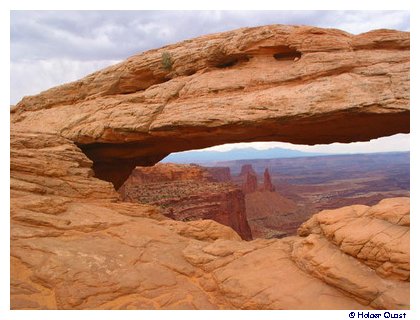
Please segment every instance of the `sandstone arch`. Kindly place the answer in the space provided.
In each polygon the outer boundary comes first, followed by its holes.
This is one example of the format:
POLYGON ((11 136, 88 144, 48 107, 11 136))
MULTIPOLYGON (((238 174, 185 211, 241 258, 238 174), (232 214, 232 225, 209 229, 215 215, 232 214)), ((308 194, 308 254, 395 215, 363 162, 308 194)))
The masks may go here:
POLYGON ((339 30, 275 25, 266 27, 239 29, 235 31, 206 36, 136 55, 121 63, 92 74, 81 80, 51 89, 36 96, 24 98, 15 108, 12 115, 13 127, 42 131, 57 133, 73 141, 93 160, 96 176, 120 186, 136 165, 152 165, 172 152, 206 147, 229 142, 278 141, 306 144, 363 141, 393 134, 409 132, 409 33, 387 30, 378 30, 355 36, 339 30), (165 68, 162 61, 168 54, 171 58, 171 69, 165 68))
POLYGON ((242 242, 234 231, 211 221, 178 222, 166 219, 153 207, 121 202, 109 181, 118 187, 135 166, 153 164, 171 152, 229 142, 274 140, 306 144, 359 141, 409 131, 409 33, 389 30, 378 30, 355 36, 338 30, 277 25, 254 28, 248 28, 206 36, 136 55, 119 64, 94 73, 78 81, 53 88, 35 96, 24 98, 11 112, 11 304, 13 309, 172 308, 342 309, 383 308, 409 308, 409 199, 389 199, 373 207, 357 206, 317 215, 303 226, 300 237, 242 242), (351 230, 373 224, 375 232, 387 231, 376 238, 367 229, 355 236, 351 230), (334 257, 325 266, 317 259, 325 255, 334 257))

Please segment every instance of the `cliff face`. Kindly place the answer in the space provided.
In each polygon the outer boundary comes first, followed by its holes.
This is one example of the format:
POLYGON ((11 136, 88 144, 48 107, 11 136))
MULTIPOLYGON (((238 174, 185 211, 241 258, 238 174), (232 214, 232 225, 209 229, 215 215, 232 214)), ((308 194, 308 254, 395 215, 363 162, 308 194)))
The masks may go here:
POLYGON ((266 167, 263 175, 263 181, 262 185, 258 186, 258 177, 251 163, 242 165, 240 174, 236 177, 235 182, 242 185, 242 189, 245 195, 246 212, 249 225, 254 238, 281 238, 290 235, 295 235, 297 230, 301 223, 305 221, 309 216, 293 201, 283 196, 279 193, 275 192, 275 188, 272 183, 270 173, 266 167))
POLYGON ((226 167, 206 167, 206 171, 210 173, 211 179, 217 182, 231 182, 232 180, 230 170, 230 168, 226 167))
POLYGON ((239 174, 239 177, 246 178, 248 174, 254 175, 257 176, 257 174, 253 168, 251 164, 245 164, 241 166, 241 170, 239 174))
POLYGON ((409 132, 409 33, 379 30, 355 36, 336 30, 307 27, 265 26, 206 36, 144 53, 79 80, 22 100, 11 112, 11 200, 11 309, 318 309, 409 308, 409 199, 391 199, 372 207, 354 206, 318 215, 304 226, 300 236, 245 242, 230 228, 211 220, 182 222, 166 218, 154 206, 122 202, 114 188, 119 188, 137 165, 153 164, 170 152, 240 141, 275 140, 299 143, 321 143, 358 141, 401 132, 409 132), (171 68, 162 68, 162 57, 168 51, 172 62, 171 68))
MULTIPOLYGON (((340 155, 302 158, 290 158, 246 160, 259 174, 260 182, 264 171, 268 166, 271 179, 276 188, 275 192, 264 192, 264 188, 260 186, 260 191, 246 194, 247 217, 254 237, 279 237, 287 235, 295 235, 299 226, 314 214, 325 209, 333 209, 356 204, 361 204, 371 206, 386 198, 403 197, 410 197, 410 160, 409 153, 386 153, 379 154, 340 155)), ((245 160, 222 162, 218 165, 229 166, 234 173, 239 173, 245 160)), ((243 180, 237 175, 233 175, 233 179, 236 184, 242 186, 243 180)))
POLYGON ((267 168, 266 168, 264 172, 264 178, 262 190, 264 191, 273 192, 275 191, 275 188, 273 184, 272 183, 270 174, 267 168))
POLYGON ((207 170, 203 170, 203 168, 196 165, 181 165, 168 163, 166 164, 159 163, 150 167, 138 167, 134 169, 126 181, 120 189, 120 192, 126 185, 134 185, 152 183, 166 182, 183 180, 206 181, 211 181, 215 180, 207 170))
POLYGON ((210 219, 232 228, 245 240, 252 240, 251 231, 247 221, 244 196, 240 189, 231 183, 214 182, 218 180, 225 180, 229 171, 222 168, 213 168, 209 170, 203 167, 188 165, 158 164, 152 167, 137 167, 119 190, 122 200, 160 206, 164 215, 174 220, 187 221, 210 219))
POLYGON ((274 192, 275 188, 271 181, 271 177, 269 172, 267 168, 265 170, 263 176, 263 183, 261 187, 258 187, 258 176, 251 164, 244 164, 241 168, 240 174, 239 175, 239 179, 243 181, 242 185, 242 189, 246 195, 247 194, 258 191, 256 190, 270 192, 274 192))
POLYGON ((245 178, 245 180, 242 186, 242 189, 245 194, 247 194, 252 193, 257 191, 258 187, 257 175, 251 172, 247 172, 245 178))

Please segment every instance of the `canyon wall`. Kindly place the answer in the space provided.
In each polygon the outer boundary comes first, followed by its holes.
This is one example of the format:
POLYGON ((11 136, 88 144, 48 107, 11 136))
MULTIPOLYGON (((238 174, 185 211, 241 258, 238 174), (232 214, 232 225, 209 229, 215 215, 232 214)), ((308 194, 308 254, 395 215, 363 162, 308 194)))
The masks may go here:
POLYGON ((409 152, 338 155, 326 155, 318 157, 311 157, 245 160, 218 162, 217 165, 229 166, 232 172, 233 181, 239 186, 243 185, 247 178, 241 175, 244 166, 258 175, 259 187, 254 187, 251 193, 246 194, 247 215, 252 232, 255 237, 281 237, 287 235, 295 235, 299 226, 314 214, 325 209, 333 209, 355 204, 373 205, 384 199, 394 197, 410 197, 410 156, 409 152), (275 192, 263 192, 267 188, 262 185, 263 178, 268 175, 275 192))
POLYGON ((216 181, 228 179, 228 168, 206 168, 193 165, 159 164, 152 167, 137 167, 118 191, 124 201, 128 201, 156 205, 160 207, 164 215, 174 220, 187 221, 210 219, 232 228, 245 240, 252 240, 251 231, 247 222, 244 195, 241 190, 232 183, 216 181))
POLYGON ((254 238, 282 238, 289 235, 295 235, 299 226, 310 217, 305 208, 288 198, 275 191, 275 187, 272 183, 269 169, 265 168, 259 183, 258 182, 258 175, 251 164, 243 164, 240 169, 240 174, 232 179, 237 185, 241 185, 245 196, 245 201, 246 213, 249 225, 254 238))

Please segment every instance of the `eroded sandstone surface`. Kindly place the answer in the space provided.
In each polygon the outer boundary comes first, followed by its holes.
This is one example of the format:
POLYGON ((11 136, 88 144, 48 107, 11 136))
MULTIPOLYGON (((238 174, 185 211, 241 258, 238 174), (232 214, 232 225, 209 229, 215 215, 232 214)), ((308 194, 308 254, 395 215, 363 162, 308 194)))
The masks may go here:
POLYGON ((51 308, 137 308, 141 309, 168 308, 208 309, 227 308, 285 309, 338 308, 350 309, 369 308, 407 308, 409 299, 409 198, 386 199, 375 207, 355 206, 318 214, 301 227, 300 237, 244 242, 233 230, 210 220, 183 222, 167 219, 154 207, 130 203, 121 203, 111 184, 92 177, 89 159, 69 140, 48 134, 12 133, 11 208, 11 301, 13 309, 28 308, 40 309, 51 308))
POLYGON ((122 202, 114 188, 121 186, 136 165, 154 163, 170 152, 228 142, 274 140, 302 143, 318 143, 358 141, 400 132, 409 132, 409 33, 386 30, 379 30, 356 36, 337 30, 287 26, 265 26, 206 36, 136 55, 121 63, 95 73, 81 80, 51 89, 36 96, 24 98, 11 112, 11 308, 16 309, 346 309, 379 308, 401 309, 409 307, 409 199, 388 199, 373 207, 355 206, 318 214, 301 227, 300 236, 245 242, 230 228, 210 220, 184 222, 168 219, 152 206, 122 202))

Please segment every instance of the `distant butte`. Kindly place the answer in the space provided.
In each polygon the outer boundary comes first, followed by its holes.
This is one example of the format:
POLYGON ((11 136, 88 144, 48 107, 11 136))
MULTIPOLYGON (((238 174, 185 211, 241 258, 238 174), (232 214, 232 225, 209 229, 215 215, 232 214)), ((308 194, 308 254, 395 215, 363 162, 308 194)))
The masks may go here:
POLYGON ((270 174, 268 170, 268 168, 266 168, 264 172, 264 178, 263 187, 263 191, 275 192, 275 188, 273 184, 272 183, 270 174))

